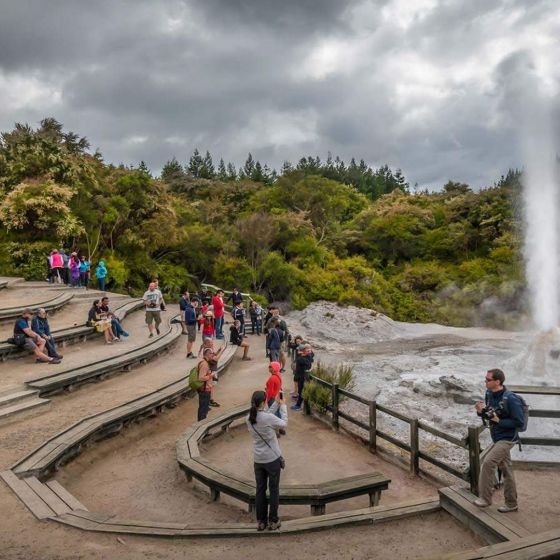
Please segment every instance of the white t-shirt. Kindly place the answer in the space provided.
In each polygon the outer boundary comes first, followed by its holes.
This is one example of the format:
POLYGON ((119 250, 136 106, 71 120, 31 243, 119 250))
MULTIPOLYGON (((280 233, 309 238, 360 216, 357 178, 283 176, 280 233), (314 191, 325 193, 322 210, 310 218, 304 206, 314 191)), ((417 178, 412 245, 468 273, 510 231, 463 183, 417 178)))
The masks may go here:
POLYGON ((161 312, 160 305, 163 299, 161 291, 158 288, 152 291, 148 290, 144 293, 143 298, 144 301, 147 302, 146 311, 155 312, 161 312), (156 306, 152 306, 153 303, 156 306))

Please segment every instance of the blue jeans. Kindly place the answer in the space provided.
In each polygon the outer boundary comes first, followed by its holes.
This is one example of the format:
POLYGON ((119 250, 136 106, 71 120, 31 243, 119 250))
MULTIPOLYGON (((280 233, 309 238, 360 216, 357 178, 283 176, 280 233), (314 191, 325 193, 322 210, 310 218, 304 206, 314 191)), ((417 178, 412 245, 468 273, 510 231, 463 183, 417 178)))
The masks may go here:
POLYGON ((216 317, 215 320, 215 326, 216 338, 218 339, 222 339, 224 338, 223 331, 224 318, 223 316, 221 317, 216 317))
POLYGON ((112 331, 114 335, 115 336, 120 338, 125 332, 120 323, 118 319, 112 318, 111 321, 111 325, 112 331))
POLYGON ((198 391, 199 400, 199 404, 197 418, 198 421, 204 420, 207 416, 209 411, 209 407, 211 398, 211 393, 208 391, 198 391))

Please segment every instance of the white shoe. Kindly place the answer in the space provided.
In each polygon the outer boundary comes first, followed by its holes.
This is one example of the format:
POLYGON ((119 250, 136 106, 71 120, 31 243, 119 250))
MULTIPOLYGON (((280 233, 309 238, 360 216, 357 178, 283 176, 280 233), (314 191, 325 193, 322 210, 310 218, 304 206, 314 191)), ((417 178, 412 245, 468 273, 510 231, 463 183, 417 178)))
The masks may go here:
POLYGON ((498 512, 505 513, 511 512, 518 511, 518 506, 511 507, 506 505, 504 505, 497 508, 498 512))
POLYGON ((491 504, 487 502, 487 501, 480 498, 478 498, 473 502, 475 506, 482 508, 485 508, 490 506, 491 504))

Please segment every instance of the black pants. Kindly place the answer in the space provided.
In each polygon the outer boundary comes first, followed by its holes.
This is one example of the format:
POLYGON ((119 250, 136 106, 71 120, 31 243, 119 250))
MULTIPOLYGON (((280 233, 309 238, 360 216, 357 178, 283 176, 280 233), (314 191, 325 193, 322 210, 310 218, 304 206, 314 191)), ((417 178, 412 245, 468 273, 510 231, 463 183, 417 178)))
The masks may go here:
POLYGON ((297 382, 298 386, 298 396, 296 404, 297 406, 301 406, 303 401, 303 392, 305 381, 305 377, 300 377, 302 378, 298 378, 297 382))
POLYGON ((201 391, 198 393, 199 397, 199 403, 197 419, 200 421, 206 418, 208 414, 209 410, 209 405, 211 397, 211 393, 208 391, 201 391))
POLYGON ((256 483, 256 515, 258 523, 278 522, 279 490, 281 466, 280 465, 280 458, 268 463, 254 463, 254 467, 256 483), (267 489, 268 485, 269 496, 268 505, 266 495, 267 489))

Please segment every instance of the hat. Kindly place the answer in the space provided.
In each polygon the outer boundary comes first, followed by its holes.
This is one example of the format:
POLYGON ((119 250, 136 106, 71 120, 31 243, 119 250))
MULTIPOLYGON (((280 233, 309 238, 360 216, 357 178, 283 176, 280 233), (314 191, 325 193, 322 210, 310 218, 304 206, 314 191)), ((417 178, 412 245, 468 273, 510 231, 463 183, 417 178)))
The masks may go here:
POLYGON ((273 370, 274 373, 280 373, 281 368, 281 364, 279 362, 275 361, 271 362, 270 361, 269 368, 273 370))

